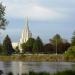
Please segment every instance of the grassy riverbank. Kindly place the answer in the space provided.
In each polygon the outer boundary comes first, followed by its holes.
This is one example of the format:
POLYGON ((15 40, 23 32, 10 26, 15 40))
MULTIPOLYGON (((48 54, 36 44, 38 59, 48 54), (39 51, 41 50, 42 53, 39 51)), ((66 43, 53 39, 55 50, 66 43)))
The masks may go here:
POLYGON ((45 72, 38 72, 40 73, 33 72, 29 72, 29 74, 22 74, 25 75, 75 75, 75 71, 70 70, 66 70, 68 71, 57 72, 53 74, 52 74, 45 72))
POLYGON ((64 55, 60 55, 59 53, 59 55, 51 54, 18 54, 20 55, 15 55, 9 56, 1 55, 0 57, 0 61, 37 61, 35 62, 43 61, 47 61, 51 62, 54 61, 52 62, 57 61, 73 61, 74 63, 75 59, 75 58, 73 59, 69 58, 71 59, 67 58, 65 58, 64 55))
POLYGON ((36 73, 34 72, 29 72, 29 74, 24 74, 27 75, 75 75, 75 71, 70 70, 59 72, 52 74, 45 72, 36 73))
MULTIPOLYGON (((20 74, 22 75, 75 75, 75 71, 69 70, 66 71, 58 72, 52 74, 47 72, 35 72, 31 71, 27 74, 26 73, 20 74)), ((15 75, 11 72, 10 72, 5 75, 15 75)), ((2 75, 4 72, 0 70, 0 75, 2 75)))

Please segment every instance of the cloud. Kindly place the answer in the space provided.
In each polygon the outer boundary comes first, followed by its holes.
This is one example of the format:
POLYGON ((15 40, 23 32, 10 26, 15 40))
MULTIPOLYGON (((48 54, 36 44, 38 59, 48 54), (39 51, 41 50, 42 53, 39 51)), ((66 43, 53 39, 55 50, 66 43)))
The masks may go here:
POLYGON ((37 4, 31 3, 25 5, 23 4, 10 4, 8 3, 7 9, 6 13, 7 11, 7 17, 18 18, 25 18, 23 17, 28 16, 32 19, 37 20, 43 20, 54 19, 52 20, 62 18, 64 15, 56 11, 51 8, 46 8, 48 7, 41 6, 37 4))
POLYGON ((73 10, 75 13, 74 8, 66 8, 67 5, 69 5, 67 4, 71 5, 75 3, 75 1, 71 0, 73 1, 68 1, 68 3, 69 4, 66 3, 67 1, 64 2, 63 0, 59 1, 60 0, 54 1, 56 0, 51 1, 47 0, 48 1, 42 0, 38 1, 40 0, 5 0, 7 1, 2 0, 3 2, 6 6, 6 17, 9 18, 14 18, 21 19, 26 17, 27 16, 32 20, 45 20, 49 21, 47 20, 51 21, 64 20, 72 17, 73 18, 72 14, 73 15, 74 15, 73 10), (57 8, 58 4, 59 2, 59 8, 58 6, 57 8), (49 5, 47 6, 46 7, 47 4, 49 5), (64 6, 66 7, 64 8, 63 6, 64 6), (51 3, 49 4, 47 3, 51 3), (44 5, 45 3, 46 5, 44 5), (55 5, 56 7, 54 7, 55 5), (61 8, 62 6, 63 8, 61 8))
MULTIPOLYGON (((75 21, 75 9, 74 11, 75 7, 75 0, 0 0, 0 1, 4 2, 3 3, 6 7, 6 14, 8 18, 6 19, 9 19, 10 24, 8 26, 7 32, 6 30, 4 34, 8 33, 9 34, 12 36, 10 37, 17 40, 17 37, 19 37, 22 28, 20 27, 24 24, 21 23, 24 22, 20 20, 22 20, 27 16, 29 16, 31 20, 49 20, 49 22, 42 21, 42 22, 37 21, 33 21, 32 26, 31 24, 31 28, 34 35, 35 32, 35 35, 39 35, 38 34, 42 37, 44 38, 48 38, 47 37, 47 35, 45 35, 44 37, 44 34, 48 34, 49 35, 50 34, 54 35, 52 34, 59 32, 63 34, 65 37, 65 33, 68 33, 66 34, 68 39, 68 36, 69 38, 71 33, 72 35, 72 33, 75 28, 74 24, 75 25, 74 19, 75 21), (18 30, 15 29, 17 28, 18 30), (44 30, 47 29, 46 31, 44 30), (13 35, 14 33, 14 37, 13 35)), ((49 39, 51 37, 49 36, 48 36, 49 39)))
POLYGON ((56 1, 55 0, 51 1, 47 0, 48 1, 42 0, 38 1, 40 0, 2 0, 2 1, 6 6, 6 14, 7 12, 6 16, 12 18, 23 18, 27 16, 30 16, 28 17, 32 20, 58 20, 66 17, 65 13, 59 12, 63 9, 60 9, 58 12, 55 7, 55 10, 54 7, 55 6, 57 5, 58 7, 58 2, 60 5, 61 1, 63 3, 65 2, 63 0, 59 1, 59 0, 56 1), (49 6, 43 5, 44 4, 48 4, 48 5, 49 6), (57 3, 54 3, 54 1, 55 1, 57 3), (47 3, 51 3, 49 4, 47 3))

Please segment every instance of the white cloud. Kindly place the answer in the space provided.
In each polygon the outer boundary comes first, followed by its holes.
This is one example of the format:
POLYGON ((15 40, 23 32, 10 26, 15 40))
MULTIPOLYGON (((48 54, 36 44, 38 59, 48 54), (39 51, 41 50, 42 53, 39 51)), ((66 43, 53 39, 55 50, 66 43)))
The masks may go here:
POLYGON ((27 16, 31 17, 30 18, 30 19, 39 20, 47 20, 51 19, 52 20, 56 19, 63 18, 64 15, 62 13, 58 12, 55 10, 51 8, 46 7, 38 5, 36 2, 38 1, 36 0, 21 0, 23 1, 18 0, 14 0, 12 1, 8 1, 6 2, 6 6, 7 8, 6 9, 7 17, 18 18, 23 18, 27 16))

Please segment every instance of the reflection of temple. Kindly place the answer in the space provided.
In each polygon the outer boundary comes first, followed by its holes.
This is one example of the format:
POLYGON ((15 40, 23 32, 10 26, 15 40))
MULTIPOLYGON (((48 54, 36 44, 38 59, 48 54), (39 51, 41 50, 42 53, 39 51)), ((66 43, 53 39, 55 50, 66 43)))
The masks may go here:
POLYGON ((3 75, 8 75, 8 73, 12 72, 13 73, 13 75, 22 75, 22 74, 25 74, 25 73, 28 74, 29 73, 28 66, 24 62, 2 62, 2 63, 0 63, 1 65, 0 65, 1 68, 0 69, 3 71, 4 74, 3 75), (1 66, 2 65, 2 66, 1 66), (3 69, 2 69, 3 68, 3 69))
POLYGON ((18 43, 12 43, 13 47, 14 47, 18 46, 19 47, 21 54, 22 52, 21 44, 26 43, 28 39, 32 37, 32 34, 29 29, 28 22, 28 18, 27 18, 25 27, 24 28, 21 35, 20 42, 18 43))
POLYGON ((18 64, 19 69, 18 72, 19 70, 19 75, 26 74, 30 73, 29 72, 28 65, 26 63, 22 62, 18 62, 19 66, 18 64))

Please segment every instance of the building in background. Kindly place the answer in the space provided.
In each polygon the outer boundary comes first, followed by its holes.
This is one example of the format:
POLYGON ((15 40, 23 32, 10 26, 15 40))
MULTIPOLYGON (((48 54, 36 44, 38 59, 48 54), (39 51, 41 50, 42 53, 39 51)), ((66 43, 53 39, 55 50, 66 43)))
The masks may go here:
POLYGON ((32 37, 32 34, 30 30, 29 29, 28 23, 29 25, 28 21, 28 17, 26 20, 26 23, 21 35, 20 41, 16 43, 12 43, 13 48, 16 48, 18 46, 21 53, 22 53, 22 51, 21 44, 26 43, 28 39, 32 37))

